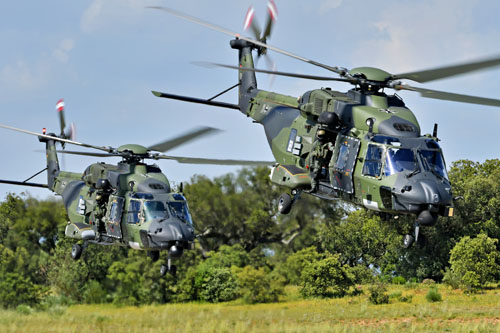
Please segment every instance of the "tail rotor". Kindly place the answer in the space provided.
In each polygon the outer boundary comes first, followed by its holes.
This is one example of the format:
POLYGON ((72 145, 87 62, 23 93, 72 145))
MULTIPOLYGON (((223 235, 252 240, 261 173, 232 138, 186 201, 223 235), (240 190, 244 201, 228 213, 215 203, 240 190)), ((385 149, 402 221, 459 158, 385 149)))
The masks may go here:
MULTIPOLYGON (((256 40, 262 43, 266 44, 267 39, 270 37, 272 30, 274 22, 277 20, 278 14, 277 8, 275 3, 273 0, 269 0, 267 5, 268 13, 267 20, 263 34, 259 25, 256 20, 255 15, 255 10, 252 5, 249 8, 245 17, 244 24, 244 30, 251 29, 256 40)), ((277 66, 267 53, 267 48, 263 46, 257 47, 258 56, 257 61, 262 56, 264 56, 268 70, 275 71, 277 70, 277 66)), ((270 79, 270 86, 274 80, 274 75, 271 74, 270 79)))

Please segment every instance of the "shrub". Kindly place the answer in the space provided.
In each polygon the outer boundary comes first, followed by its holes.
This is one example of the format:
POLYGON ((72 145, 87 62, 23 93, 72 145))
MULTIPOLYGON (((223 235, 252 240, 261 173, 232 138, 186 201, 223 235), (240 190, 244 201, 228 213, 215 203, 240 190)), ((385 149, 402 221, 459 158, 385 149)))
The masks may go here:
POLYGON ((354 283, 354 276, 349 272, 349 267, 340 263, 339 259, 339 255, 332 255, 324 259, 315 262, 305 267, 305 268, 301 276, 301 289, 300 291, 303 296, 317 296, 321 297, 332 296, 344 296, 348 290, 354 283))
POLYGON ((397 276, 392 278, 392 284, 402 285, 406 283, 406 279, 404 277, 400 276, 397 276))
POLYGON ((251 266, 247 266, 237 275, 240 287, 240 292, 243 298, 246 303, 257 303, 274 302, 278 301, 278 296, 284 293, 284 281, 282 277, 266 273, 263 268, 256 269, 251 266))
POLYGON ((446 267, 445 270, 443 277, 443 283, 444 283, 454 289, 459 289, 461 284, 461 279, 458 273, 453 271, 448 267, 446 267))
POLYGON ((388 304, 389 302, 389 297, 386 292, 387 292, 387 288, 385 284, 379 283, 376 284, 369 287, 369 294, 370 292, 369 299, 370 303, 377 305, 380 304, 388 304))
POLYGON ((468 236, 462 238, 450 252, 451 273, 449 273, 449 280, 458 278, 460 286, 470 291, 474 291, 485 287, 488 282, 493 282, 499 271, 500 255, 496 248, 497 239, 490 238, 484 234, 479 234, 476 238, 472 239, 468 236))
POLYGON ((325 255, 318 253, 315 247, 308 247, 310 248, 305 248, 289 256, 286 261, 286 272, 287 278, 290 284, 297 285, 301 284, 301 275, 307 266, 320 260, 324 259, 325 255))
POLYGON ((210 267, 199 276, 197 278, 197 284, 200 288, 199 296, 201 300, 207 301, 212 303, 229 301, 238 298, 238 283, 230 268, 216 268, 210 267))
POLYGON ((440 293, 438 292, 437 288, 431 288, 428 292, 426 296, 426 300, 429 302, 438 302, 442 301, 442 297, 440 293))
POLYGON ((36 305, 41 299, 43 288, 40 286, 33 284, 29 278, 16 273, 7 273, 0 277, 0 304, 4 307, 14 308, 21 304, 28 305, 36 305))
POLYGON ((83 301, 88 304, 98 304, 106 302, 106 298, 107 294, 105 290, 104 290, 99 282, 94 280, 90 280, 86 287, 83 293, 83 301))

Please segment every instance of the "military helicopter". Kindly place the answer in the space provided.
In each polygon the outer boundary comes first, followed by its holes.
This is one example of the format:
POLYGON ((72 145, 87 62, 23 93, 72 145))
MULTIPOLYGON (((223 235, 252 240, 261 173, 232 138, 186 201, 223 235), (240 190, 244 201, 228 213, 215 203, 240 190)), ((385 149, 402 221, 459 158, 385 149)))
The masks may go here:
POLYGON ((270 165, 274 162, 234 160, 225 160, 172 156, 159 154, 193 140, 218 131, 209 127, 201 127, 185 134, 149 147, 133 144, 123 145, 117 148, 92 145, 70 140, 73 130, 65 130, 64 109, 59 100, 57 108, 60 116, 61 130, 60 135, 42 133, 38 133, 1 124, 0 127, 36 136, 46 145, 47 168, 24 181, 0 180, 0 183, 47 188, 61 196, 69 219, 64 236, 78 240, 71 248, 71 257, 76 260, 80 258, 83 250, 90 244, 127 246, 133 249, 146 250, 153 261, 159 260, 160 251, 168 251, 167 265, 162 265, 160 273, 164 276, 168 271, 175 276, 176 266, 171 264, 171 258, 181 257, 184 250, 192 249, 195 238, 195 232, 186 199, 183 194, 182 183, 177 190, 173 190, 167 178, 158 166, 144 163, 146 159, 161 160, 159 159, 174 160, 180 163, 228 165, 270 165), (60 170, 57 152, 68 154, 102 157, 122 157, 118 164, 93 163, 82 173, 69 172, 60 170), (63 146, 69 144, 104 151, 100 153, 79 151, 56 150, 57 141, 63 146), (27 181, 44 171, 47 171, 47 184, 32 183, 27 181))
POLYGON ((234 37, 230 42, 231 48, 238 51, 238 66, 214 63, 201 63, 210 66, 223 67, 238 70, 238 82, 234 87, 239 87, 238 104, 234 104, 155 91, 154 96, 238 110, 264 127, 267 139, 277 163, 271 170, 271 182, 290 188, 290 194, 284 192, 278 200, 278 210, 286 215, 303 192, 325 199, 341 199, 377 212, 387 218, 404 214, 415 215, 415 232, 404 236, 404 247, 408 247, 418 240, 420 226, 434 225, 439 216, 453 217, 453 195, 438 137, 436 123, 432 134, 422 135, 420 126, 415 115, 397 94, 387 94, 384 89, 407 90, 420 93, 422 97, 500 107, 500 100, 426 89, 405 84, 400 80, 410 80, 423 83, 500 65, 500 57, 451 66, 398 74, 393 74, 377 68, 359 67, 351 69, 323 64, 294 54, 267 44, 277 11, 274 1, 268 3, 269 14, 263 35, 253 19, 254 9, 249 10, 245 22, 245 27, 251 27, 254 34, 253 38, 246 37, 222 27, 166 7, 150 7, 234 37), (322 81, 341 81, 355 86, 347 92, 335 91, 329 88, 313 89, 297 97, 257 89, 255 72, 322 81), (307 75, 254 68, 254 50, 258 57, 266 56, 268 49, 335 73, 340 77, 307 75))

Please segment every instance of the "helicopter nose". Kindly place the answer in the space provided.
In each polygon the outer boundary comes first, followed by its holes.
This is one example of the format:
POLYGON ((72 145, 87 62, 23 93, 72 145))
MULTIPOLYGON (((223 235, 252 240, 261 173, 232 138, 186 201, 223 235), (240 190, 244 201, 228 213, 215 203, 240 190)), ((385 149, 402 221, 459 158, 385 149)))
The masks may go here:
POLYGON ((449 205, 452 200, 450 185, 447 186, 443 183, 437 182, 431 179, 418 179, 418 181, 414 181, 405 185, 400 187, 399 191, 396 190, 396 195, 398 203, 404 206, 406 210, 415 213, 420 213, 424 207, 433 206, 449 205))
POLYGON ((193 227, 177 219, 170 219, 154 222, 152 223, 149 229, 149 234, 153 243, 157 244, 161 247, 171 250, 174 257, 179 251, 179 249, 186 247, 188 242, 194 241, 194 231, 193 227))

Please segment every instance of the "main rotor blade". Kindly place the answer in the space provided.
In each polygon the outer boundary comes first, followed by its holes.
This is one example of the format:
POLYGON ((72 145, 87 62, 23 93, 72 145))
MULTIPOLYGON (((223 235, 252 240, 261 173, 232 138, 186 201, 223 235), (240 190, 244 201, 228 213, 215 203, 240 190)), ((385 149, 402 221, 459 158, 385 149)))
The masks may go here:
POLYGON ((229 65, 217 63, 207 62, 192 62, 195 64, 206 67, 220 67, 238 70, 247 71, 285 76, 299 78, 312 80, 329 81, 336 81, 353 83, 357 83, 359 81, 355 79, 345 78, 336 78, 332 77, 311 75, 286 72, 268 70, 252 68, 244 68, 236 66, 229 65))
POLYGON ((78 151, 58 150, 57 150, 57 153, 64 154, 80 155, 84 156, 103 157, 120 157, 123 156, 119 154, 103 153, 84 152, 78 151))
POLYGON ((191 157, 169 156, 165 155, 160 155, 152 157, 156 159, 161 159, 174 160, 180 163, 193 164, 199 164, 222 165, 231 165, 252 166, 268 166, 273 165, 277 162, 271 161, 257 161, 243 160, 221 159, 195 158, 191 157))
POLYGON ((329 66, 297 55, 262 42, 257 40, 242 36, 237 33, 219 26, 202 20, 197 18, 172 9, 170 8, 158 6, 149 6, 148 8, 161 10, 166 12, 179 18, 190 21, 194 23, 225 34, 230 36, 244 40, 254 44, 274 51, 307 63, 323 68, 341 75, 345 75, 345 70, 341 68, 329 66))
POLYGON ((492 58, 466 63, 456 65, 441 67, 436 68, 427 70, 411 72, 394 75, 393 74, 392 79, 407 79, 422 83, 463 74, 500 65, 500 55, 492 58))
POLYGON ((47 135, 30 131, 9 126, 0 123, 0 127, 23 133, 45 138, 52 140, 71 144, 80 146, 104 151, 109 152, 113 151, 113 147, 96 146, 84 143, 74 141, 57 137, 55 136, 47 135))
POLYGON ((500 107, 500 100, 460 94, 453 93, 434 90, 424 88, 420 88, 407 85, 395 85, 393 88, 397 90, 405 90, 414 91, 420 93, 422 97, 436 99, 452 101, 467 103, 483 105, 500 107))
POLYGON ((172 149, 182 145, 190 141, 201 138, 201 137, 221 131, 221 130, 215 128, 209 127, 201 127, 186 133, 171 140, 164 141, 155 145, 149 147, 147 149, 161 152, 165 152, 172 149))

